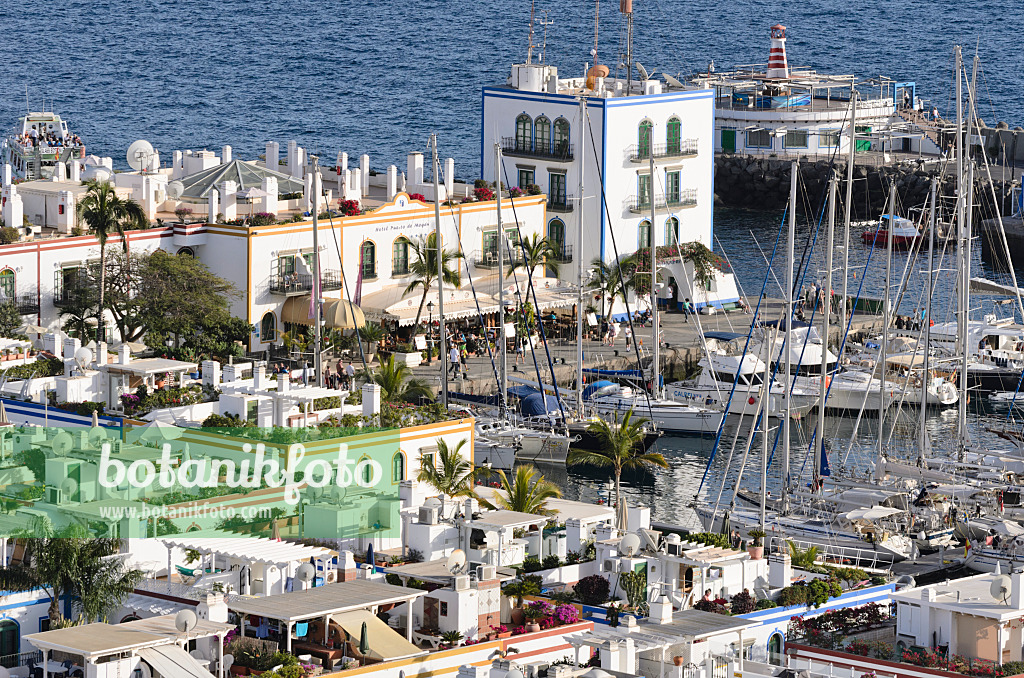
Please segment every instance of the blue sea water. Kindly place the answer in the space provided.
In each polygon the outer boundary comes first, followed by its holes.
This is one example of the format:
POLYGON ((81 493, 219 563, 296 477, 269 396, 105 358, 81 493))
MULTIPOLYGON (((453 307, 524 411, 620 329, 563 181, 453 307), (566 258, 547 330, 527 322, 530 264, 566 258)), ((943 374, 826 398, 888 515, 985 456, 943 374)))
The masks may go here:
MULTIPOLYGON (((161 151, 231 145, 245 158, 261 153, 267 140, 294 140, 331 158, 343 149, 351 156, 368 153, 375 168, 403 163, 407 151, 425 149, 430 132, 439 133, 442 155, 454 157, 458 176, 472 179, 479 173, 480 89, 505 82, 511 62, 525 60, 531 4, 526 0, 461 3, 433 0, 373 0, 361 3, 303 0, 75 0, 41 4, 8 0, 0 3, 0 129, 13 124, 28 104, 35 110, 44 105, 68 116, 93 153, 112 156, 123 165, 126 147, 137 138, 147 138, 161 151)), ((853 73, 863 77, 882 75, 918 82, 918 93, 948 111, 952 88, 952 47, 959 41, 971 55, 976 44, 980 55, 979 108, 983 119, 1019 123, 1019 0, 993 0, 983 3, 931 0, 839 2, 670 0, 635 0, 635 58, 650 69, 679 76, 705 69, 713 58, 718 69, 767 61, 768 27, 778 21, 789 27, 789 62, 828 73, 853 73)), ((538 17, 547 12, 546 60, 558 66, 563 76, 578 75, 592 58, 595 4, 591 1, 537 0, 538 17)), ((598 59, 615 69, 624 44, 623 21, 614 0, 601 2, 598 59)), ((533 42, 544 44, 543 27, 537 27, 533 42)))
MULTIPOLYGON (((144 137, 166 154, 175 149, 233 146, 238 157, 251 158, 263 152, 265 141, 293 139, 330 159, 341 149, 353 156, 368 152, 373 167, 403 166, 406 152, 425 149, 430 132, 438 132, 442 155, 454 157, 459 178, 475 179, 480 169, 480 88, 505 82, 511 62, 524 60, 528 42, 529 0, 459 3, 436 0, 374 0, 362 3, 301 0, 76 0, 44 4, 7 0, 0 2, 0 130, 14 124, 25 109, 46 107, 66 116, 94 154, 113 157, 122 168, 129 143, 144 137)), ((1018 24, 1022 12, 1019 0, 967 3, 950 0, 863 0, 858 3, 745 0, 672 2, 665 0, 635 0, 635 57, 649 69, 682 77, 706 68, 712 59, 720 70, 767 60, 768 26, 780 22, 789 27, 789 62, 827 73, 885 76, 918 83, 918 93, 945 113, 951 110, 953 45, 960 42, 969 58, 976 47, 981 60, 978 95, 980 116, 988 122, 1021 123, 1018 24)), ((652 485, 627 488, 631 501, 651 505, 657 518, 684 523, 710 450, 710 440, 667 438, 658 444, 673 466, 652 485)), ((548 18, 545 59, 567 76, 582 74, 585 62, 593 62, 594 2, 540 0, 535 9, 548 18)), ((718 210, 715 229, 737 270, 754 271, 741 282, 757 287, 764 268, 750 232, 767 248, 776 231, 778 215, 718 210)), ((615 68, 624 49, 624 25, 614 0, 600 4, 599 61, 615 68)), ((868 457, 879 430, 877 421, 866 420, 855 436, 849 420, 833 419, 828 428, 838 450, 854 439, 855 456, 868 457)), ((928 419, 933 441, 949 441, 955 426, 955 410, 947 410, 928 419)), ((564 475, 558 478, 569 496, 593 500, 600 484, 564 475)), ((975 431, 1000 412, 970 415, 975 431)), ((723 453, 712 473, 713 488, 721 477, 723 453)), ((806 443, 807 429, 796 426, 794 441, 806 443)), ((539 26, 533 40, 539 46, 546 41, 539 26)), ((759 468, 756 444, 749 468, 759 468)), ((877 261, 867 275, 878 282, 877 261)), ((854 258, 864 264, 864 250, 854 258)))

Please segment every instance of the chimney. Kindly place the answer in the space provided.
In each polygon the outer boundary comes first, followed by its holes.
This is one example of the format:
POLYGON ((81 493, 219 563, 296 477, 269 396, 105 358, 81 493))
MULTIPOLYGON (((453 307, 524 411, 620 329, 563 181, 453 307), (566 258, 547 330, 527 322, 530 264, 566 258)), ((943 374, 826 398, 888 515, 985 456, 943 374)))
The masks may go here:
POLYGON ((361 197, 365 197, 369 195, 370 172, 370 157, 366 154, 360 155, 359 166, 361 182, 360 191, 361 189, 361 197))
POLYGON ((131 361, 131 352, 130 348, 126 345, 121 345, 118 349, 118 358, 119 364, 124 365, 128 365, 131 361))
POLYGON ((77 338, 71 338, 64 345, 64 360, 74 360, 76 352, 81 346, 81 341, 77 338))
POLYGON ((616 530, 611 523, 602 523, 597 525, 595 531, 595 541, 602 541, 614 538, 616 530))
POLYGON ((397 193, 398 186, 397 185, 397 168, 394 164, 387 167, 386 176, 386 196, 389 201, 394 199, 397 193))
POLYGON ((343 582, 355 580, 358 576, 358 572, 352 551, 340 551, 338 563, 338 581, 343 582))
POLYGON ((423 184, 424 174, 424 158, 422 153, 418 152, 413 152, 408 154, 407 161, 407 185, 411 187, 417 187, 423 184))
POLYGON ((381 387, 375 383, 367 383, 362 386, 362 398, 363 416, 368 418, 377 416, 380 412, 381 394, 381 387))
POLYGON ((289 392, 291 389, 291 382, 289 372, 279 373, 277 377, 278 387, 278 392, 280 393, 289 392))
POLYGON ((673 604, 664 596, 659 600, 650 604, 650 620, 656 623, 663 624, 667 624, 671 623, 673 616, 673 604))
POLYGON ((108 360, 108 355, 107 353, 108 347, 106 342, 98 342, 97 345, 95 359, 95 365, 100 366, 107 364, 108 360))
POLYGON ((222 153, 221 160, 224 165, 228 164, 232 162, 232 147, 229 145, 224 145, 222 148, 222 153))
POLYGON ((1019 569, 1010 574, 1011 584, 1011 588, 1010 607, 1017 610, 1024 609, 1024 570, 1019 569))
POLYGON ((202 374, 203 384, 215 389, 219 388, 221 380, 221 371, 219 362, 212 360, 207 360, 202 362, 202 374))
POLYGON ((768 559, 769 579, 769 586, 772 588, 783 588, 791 584, 792 576, 792 568, 790 555, 787 553, 771 554, 768 559))
POLYGON ((267 386, 266 381, 266 369, 265 365, 262 361, 256 363, 253 368, 253 385, 255 391, 263 390, 267 386))
POLYGON ((776 24, 770 28, 770 47, 769 60, 766 73, 766 77, 770 79, 789 79, 789 74, 785 47, 786 37, 786 27, 780 24, 776 24))

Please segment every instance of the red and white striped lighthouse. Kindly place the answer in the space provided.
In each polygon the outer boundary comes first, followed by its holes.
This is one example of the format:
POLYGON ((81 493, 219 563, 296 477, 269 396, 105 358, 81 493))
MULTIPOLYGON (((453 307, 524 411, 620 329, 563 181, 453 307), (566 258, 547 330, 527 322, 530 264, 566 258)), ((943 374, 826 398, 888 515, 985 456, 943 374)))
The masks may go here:
POLYGON ((769 60, 766 73, 766 77, 770 79, 789 79, 789 74, 785 48, 786 36, 786 27, 780 24, 776 24, 770 28, 770 36, 771 38, 769 60))

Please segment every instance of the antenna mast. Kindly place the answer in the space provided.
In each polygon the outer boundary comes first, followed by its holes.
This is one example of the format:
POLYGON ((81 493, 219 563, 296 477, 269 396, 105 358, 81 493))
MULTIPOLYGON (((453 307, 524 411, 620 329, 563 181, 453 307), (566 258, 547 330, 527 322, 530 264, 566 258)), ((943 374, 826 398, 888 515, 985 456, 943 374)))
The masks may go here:
POLYGON ((599 14, 600 0, 595 0, 595 17, 594 40, 594 47, 592 53, 592 57, 594 57, 594 63, 597 63, 596 56, 597 58, 598 44, 599 22, 599 14))
POLYGON ((547 28, 555 22, 548 19, 549 10, 543 10, 544 18, 539 22, 544 28, 540 62, 544 63, 546 59, 546 50, 547 28))
POLYGON ((528 52, 527 64, 532 64, 532 53, 534 46, 534 28, 535 6, 535 0, 531 4, 531 10, 529 27, 528 52))

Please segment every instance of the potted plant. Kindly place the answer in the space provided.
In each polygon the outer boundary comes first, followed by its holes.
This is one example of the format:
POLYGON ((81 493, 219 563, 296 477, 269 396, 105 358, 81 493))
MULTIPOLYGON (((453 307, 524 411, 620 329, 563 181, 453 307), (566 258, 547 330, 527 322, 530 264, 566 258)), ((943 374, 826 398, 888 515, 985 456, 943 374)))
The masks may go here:
POLYGON ((749 530, 748 535, 753 541, 747 550, 752 560, 759 560, 763 558, 764 552, 763 540, 766 536, 765 532, 759 529, 749 530))
POLYGON ((682 666, 685 662, 685 657, 683 656, 675 656, 674 655, 673 660, 674 665, 678 667, 682 666))
POLYGON ((456 647, 460 644, 464 637, 462 633, 456 630, 441 632, 440 637, 445 644, 450 648, 456 647))
POLYGON ((527 620, 527 632, 535 632, 541 630, 541 620, 545 619, 551 616, 554 611, 553 605, 542 600, 537 600, 529 603, 524 609, 524 614, 527 620))
POLYGON ((511 637, 512 633, 510 629, 505 625, 504 624, 497 626, 491 626, 492 631, 495 633, 497 639, 505 639, 511 637))

